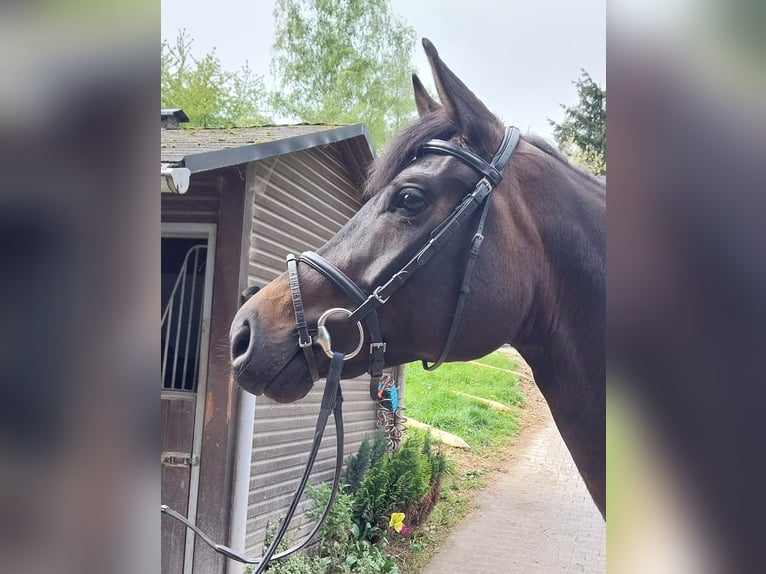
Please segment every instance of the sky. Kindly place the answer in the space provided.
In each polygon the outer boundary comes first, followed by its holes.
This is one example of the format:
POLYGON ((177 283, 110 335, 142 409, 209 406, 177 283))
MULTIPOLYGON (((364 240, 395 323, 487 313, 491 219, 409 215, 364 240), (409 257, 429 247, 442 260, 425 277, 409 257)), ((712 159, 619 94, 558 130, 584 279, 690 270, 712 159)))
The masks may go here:
MULTIPOLYGON (((577 93, 573 83, 584 69, 604 88, 606 80, 606 0, 391 0, 392 9, 413 27, 418 38, 427 37, 434 43, 442 59, 486 105, 509 125, 550 138, 552 133, 548 118, 558 121, 564 119, 560 104, 570 105, 577 102, 577 93)), ((192 52, 200 56, 214 48, 225 69, 236 70, 248 60, 253 72, 263 76, 269 88, 273 85, 270 64, 274 35, 273 0, 162 0, 162 38, 172 40, 183 27, 194 41, 192 52)), ((430 68, 418 40, 413 57, 414 70, 432 87, 430 68)))

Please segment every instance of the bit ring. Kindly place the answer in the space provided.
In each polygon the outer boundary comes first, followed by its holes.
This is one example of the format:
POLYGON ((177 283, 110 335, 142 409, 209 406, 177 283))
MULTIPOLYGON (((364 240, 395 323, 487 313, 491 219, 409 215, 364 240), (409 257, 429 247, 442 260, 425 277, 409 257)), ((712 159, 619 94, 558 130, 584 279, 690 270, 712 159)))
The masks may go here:
MULTIPOLYGON (((331 345, 331 338, 328 330, 325 326, 326 319, 335 314, 344 314, 348 317, 352 316, 352 312, 344 308, 332 308, 325 311, 319 318, 317 322, 317 334, 313 341, 319 345, 327 356, 331 359, 333 353, 331 345)), ((359 342, 356 348, 351 352, 345 355, 344 361, 350 360, 359 354, 362 348, 364 340, 364 331, 360 322, 356 321, 359 334, 359 342)))

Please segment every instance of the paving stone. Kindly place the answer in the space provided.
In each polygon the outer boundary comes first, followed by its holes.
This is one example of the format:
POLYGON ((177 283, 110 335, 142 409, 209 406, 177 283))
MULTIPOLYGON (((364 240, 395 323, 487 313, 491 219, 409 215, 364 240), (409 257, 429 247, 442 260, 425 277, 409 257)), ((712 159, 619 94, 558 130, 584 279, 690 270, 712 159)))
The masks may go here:
POLYGON ((548 418, 544 424, 528 431, 532 434, 508 464, 507 472, 498 474, 497 479, 477 496, 478 508, 458 525, 422 574, 441 574, 455 572, 474 574, 518 573, 524 574, 577 573, 597 574, 605 572, 605 523, 591 499, 581 478, 552 420, 548 418))

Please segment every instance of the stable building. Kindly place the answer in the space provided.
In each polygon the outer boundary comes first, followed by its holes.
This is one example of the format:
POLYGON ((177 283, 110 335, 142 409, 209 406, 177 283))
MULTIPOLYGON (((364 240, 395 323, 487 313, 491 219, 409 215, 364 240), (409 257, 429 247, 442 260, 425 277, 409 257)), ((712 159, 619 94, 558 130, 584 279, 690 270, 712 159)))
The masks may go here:
MULTIPOLYGON (((240 304, 241 293, 249 286, 263 286, 285 270, 285 254, 319 248, 361 207, 359 193, 367 165, 374 157, 366 126, 297 125, 223 129, 178 129, 188 119, 181 109, 161 111, 162 344, 161 408, 162 412, 162 501, 185 515, 216 540, 252 555, 259 554, 267 521, 276 519, 287 509, 308 454, 323 387, 320 381, 304 400, 284 405, 242 391, 230 381, 228 339, 229 325, 240 304)), ((183 526, 162 515, 162 573, 169 574, 236 572, 242 569, 193 539, 183 526)), ((376 406, 369 398, 367 377, 344 382, 345 455, 355 452, 365 434, 375 430, 376 406)), ((312 478, 316 482, 331 479, 335 449, 334 426, 330 421, 312 478)), ((310 528, 299 509, 297 537, 310 528)))

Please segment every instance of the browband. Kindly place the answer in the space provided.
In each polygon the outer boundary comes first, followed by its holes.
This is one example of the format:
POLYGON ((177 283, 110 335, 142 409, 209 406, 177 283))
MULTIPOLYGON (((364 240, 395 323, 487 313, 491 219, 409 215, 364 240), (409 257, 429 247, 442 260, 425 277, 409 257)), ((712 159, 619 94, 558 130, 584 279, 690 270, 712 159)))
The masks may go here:
POLYGON ((516 147, 520 137, 520 132, 515 126, 505 130, 503 139, 492 161, 489 163, 473 152, 450 142, 436 139, 427 141, 419 149, 418 156, 423 152, 428 152, 451 155, 461 160, 487 178, 492 187, 496 187, 502 180, 502 172, 516 147))

